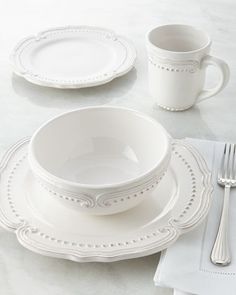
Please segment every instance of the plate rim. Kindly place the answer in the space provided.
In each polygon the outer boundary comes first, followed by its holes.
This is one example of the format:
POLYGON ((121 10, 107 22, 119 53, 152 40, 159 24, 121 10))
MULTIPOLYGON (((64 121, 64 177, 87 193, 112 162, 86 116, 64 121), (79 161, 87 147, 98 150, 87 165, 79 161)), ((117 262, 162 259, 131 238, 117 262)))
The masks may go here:
MULTIPOLYGON (((141 245, 137 243, 136 246, 122 248, 108 252, 102 251, 93 248, 85 251, 77 249, 69 249, 67 244, 62 247, 57 247, 37 242, 30 238, 29 234, 37 230, 27 221, 23 220, 19 223, 12 222, 0 206, 0 224, 6 229, 14 232, 20 244, 32 251, 47 256, 61 258, 81 262, 109 262, 146 256, 161 251, 169 246, 182 234, 196 227, 205 217, 209 211, 212 197, 212 192, 213 188, 211 180, 211 173, 208 168, 204 159, 197 150, 190 145, 182 140, 174 140, 173 144, 181 145, 189 150, 190 149, 191 154, 194 155, 197 164, 203 176, 202 178, 204 191, 201 194, 201 204, 195 213, 195 216, 184 222, 173 218, 173 216, 170 217, 163 228, 163 232, 159 232, 165 234, 161 239, 147 244, 141 245)), ((9 162, 20 148, 29 141, 29 136, 19 141, 8 150, 0 163, 0 176, 3 173, 9 162)))
POLYGON ((10 60, 14 73, 24 78, 28 81, 34 84, 41 86, 57 88, 66 89, 77 89, 81 88, 92 87, 102 85, 107 83, 118 77, 122 76, 129 72, 134 66, 137 56, 137 52, 135 47, 132 41, 121 35, 116 34, 114 31, 106 28, 96 26, 80 25, 69 25, 63 26, 53 27, 43 30, 34 35, 30 35, 20 40, 15 46, 12 51, 10 55, 10 60), (23 46, 28 42, 37 42, 44 38, 48 34, 59 31, 67 31, 70 30, 81 30, 99 32, 112 38, 116 41, 118 40, 123 45, 126 50, 126 57, 122 65, 121 64, 118 68, 111 72, 96 79, 91 79, 87 82, 82 79, 76 82, 72 83, 67 82, 63 83, 58 80, 58 82, 50 81, 50 78, 47 78, 47 80, 43 79, 35 73, 27 71, 21 64, 21 60, 19 57, 19 53, 23 46))

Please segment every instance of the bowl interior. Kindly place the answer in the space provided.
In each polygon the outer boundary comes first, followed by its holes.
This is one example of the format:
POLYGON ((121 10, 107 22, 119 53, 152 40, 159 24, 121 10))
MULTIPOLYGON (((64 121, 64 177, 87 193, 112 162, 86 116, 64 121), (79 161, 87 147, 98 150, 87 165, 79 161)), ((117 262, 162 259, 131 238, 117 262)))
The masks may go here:
POLYGON ((168 149, 168 139, 163 127, 153 120, 134 111, 130 110, 115 108, 89 108, 71 112, 58 117, 49 122, 37 131, 31 142, 31 150, 34 158, 42 168, 52 175, 68 181, 89 185, 114 185, 134 179, 146 173, 157 166, 161 159, 165 156, 168 149))

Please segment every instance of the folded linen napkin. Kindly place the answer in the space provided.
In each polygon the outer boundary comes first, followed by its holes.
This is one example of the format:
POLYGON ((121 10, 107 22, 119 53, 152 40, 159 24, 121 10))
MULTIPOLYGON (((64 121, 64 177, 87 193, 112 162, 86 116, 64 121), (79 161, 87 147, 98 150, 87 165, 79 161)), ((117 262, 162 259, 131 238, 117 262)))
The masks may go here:
POLYGON ((178 241, 167 250, 163 251, 154 278, 154 283, 158 286, 173 288, 175 295, 186 295, 190 294, 205 295, 220 295, 224 294, 231 295, 236 295, 236 189, 231 189, 229 220, 229 232, 232 261, 230 265, 223 267, 212 264, 210 260, 210 254, 216 235, 219 223, 223 201, 223 188, 216 184, 217 175, 223 152, 224 144, 217 142, 207 141, 192 139, 185 139, 191 144, 198 149, 205 159, 209 168, 212 172, 212 176, 214 188, 212 205, 208 216, 204 222, 195 230, 180 237, 178 241))

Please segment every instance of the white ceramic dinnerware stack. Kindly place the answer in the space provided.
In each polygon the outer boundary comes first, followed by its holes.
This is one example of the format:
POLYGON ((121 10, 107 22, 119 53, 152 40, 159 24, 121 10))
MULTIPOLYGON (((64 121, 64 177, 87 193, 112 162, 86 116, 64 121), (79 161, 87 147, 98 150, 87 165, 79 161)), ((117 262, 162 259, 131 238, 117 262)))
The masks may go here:
POLYGON ((197 151, 183 141, 173 140, 159 123, 139 112, 127 108, 98 106, 80 109, 60 115, 41 126, 30 139, 24 139, 15 144, 7 153, 1 162, 0 201, 0 220, 4 227, 15 232, 20 243, 27 248, 40 254, 80 261, 102 261, 106 262, 142 256, 157 252, 169 246, 183 233, 197 226, 207 214, 210 206, 212 189, 209 172, 204 160, 197 151))
MULTIPOLYGON (((10 148, 0 163, 0 222, 3 227, 15 233, 18 240, 23 246, 39 254, 82 262, 95 261, 109 262, 148 255, 168 248, 183 234, 199 225, 209 212, 212 196, 211 172, 203 156, 189 141, 173 139, 160 123, 140 112, 127 108, 111 106, 91 106, 64 113, 46 122, 29 138, 24 138, 10 148)), ((136 51, 132 43, 124 37, 106 29, 86 26, 66 26, 47 30, 26 38, 19 42, 13 51, 11 58, 15 73, 32 83, 46 87, 63 88, 80 88, 101 85, 129 72, 133 68, 136 57, 136 51)), ((225 62, 209 55, 211 43, 209 36, 203 31, 187 25, 167 25, 152 29, 147 35, 146 40, 148 58, 150 91, 159 106, 170 111, 180 111, 188 109, 196 103, 217 93, 225 87, 229 79, 229 69, 225 62), (204 89, 206 66, 213 65, 219 70, 220 78, 218 83, 213 89, 204 89)))

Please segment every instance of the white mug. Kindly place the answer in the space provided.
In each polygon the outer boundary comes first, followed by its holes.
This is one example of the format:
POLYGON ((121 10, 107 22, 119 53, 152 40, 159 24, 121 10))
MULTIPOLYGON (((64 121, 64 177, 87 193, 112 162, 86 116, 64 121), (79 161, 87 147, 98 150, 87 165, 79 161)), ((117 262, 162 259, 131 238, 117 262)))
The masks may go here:
POLYGON ((211 41, 208 35, 203 31, 189 25, 173 24, 156 27, 149 32, 146 39, 149 64, 149 86, 151 94, 157 101, 157 104, 161 107, 171 111, 181 111, 189 108, 199 101, 209 98, 222 90, 226 85, 229 79, 229 67, 225 62, 215 57, 209 55, 211 45, 211 41), (219 69, 220 77, 218 84, 214 87, 210 89, 204 89, 206 67, 210 65, 216 66, 219 69))

